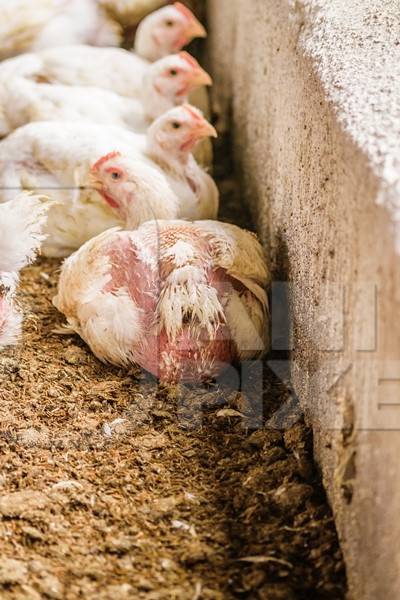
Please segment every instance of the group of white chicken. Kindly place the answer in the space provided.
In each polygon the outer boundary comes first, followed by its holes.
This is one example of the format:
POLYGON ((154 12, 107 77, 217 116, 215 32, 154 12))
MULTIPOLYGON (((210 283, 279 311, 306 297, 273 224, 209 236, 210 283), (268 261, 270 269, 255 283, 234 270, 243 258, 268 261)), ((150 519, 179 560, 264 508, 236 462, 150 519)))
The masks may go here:
POLYGON ((213 157, 209 138, 218 134, 205 117, 207 98, 204 86, 211 85, 211 78, 184 48, 194 37, 206 37, 205 29, 186 6, 178 2, 166 6, 159 0, 0 0, 0 163, 0 346, 16 343, 21 327, 21 316, 14 299, 19 270, 40 252, 49 257, 68 257, 62 266, 55 306, 66 316, 68 327, 80 335, 100 360, 118 365, 137 364, 164 382, 202 382, 216 377, 229 364, 258 357, 266 349, 268 308, 266 291, 268 272, 261 246, 254 235, 235 226, 216 221, 219 205, 218 189, 208 171, 213 157), (133 50, 120 49, 122 26, 138 24, 133 50))

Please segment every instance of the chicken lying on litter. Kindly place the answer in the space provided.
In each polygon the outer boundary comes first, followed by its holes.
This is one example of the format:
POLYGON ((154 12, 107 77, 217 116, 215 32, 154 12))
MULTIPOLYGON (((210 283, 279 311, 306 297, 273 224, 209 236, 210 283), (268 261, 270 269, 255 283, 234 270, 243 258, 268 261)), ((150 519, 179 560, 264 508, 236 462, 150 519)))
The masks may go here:
POLYGON ((106 11, 102 10, 97 0, 33 0, 0 0, 1 23, 0 28, 0 60, 12 56, 31 50, 37 50, 48 47, 84 43, 97 46, 118 46, 122 40, 122 29, 118 23, 110 18, 106 11))
POLYGON ((102 6, 110 13, 113 18, 126 27, 137 25, 145 16, 158 9, 168 2, 165 0, 99 0, 101 6, 102 6))
POLYGON ((190 91, 202 85, 211 85, 211 78, 187 52, 181 52, 164 58, 152 64, 144 77, 140 100, 121 96, 109 90, 86 86, 67 86, 59 84, 40 83, 21 77, 8 78, 1 82, 0 91, 0 136, 4 137, 17 128, 34 121, 65 121, 85 120, 124 127, 139 132, 144 132, 153 120, 170 108, 186 102, 190 91))
POLYGON ((46 207, 36 195, 20 194, 10 201, 0 205, 0 347, 8 346, 15 343, 20 333, 22 317, 14 302, 14 296, 18 280, 18 272, 26 265, 33 260, 44 238, 42 232, 46 217, 46 207))
POLYGON ((105 169, 111 153, 117 163, 117 170, 127 170, 113 182, 118 187, 123 185, 136 195, 129 217, 129 227, 136 227, 146 220, 154 218, 179 218, 190 210, 197 218, 214 217, 218 208, 218 192, 212 178, 194 164, 190 157, 180 166, 175 156, 183 157, 186 150, 180 146, 187 144, 187 154, 196 140, 206 135, 215 135, 215 130, 201 116, 191 117, 179 131, 182 136, 176 135, 176 113, 170 117, 163 115, 150 130, 150 136, 137 134, 121 128, 82 122, 44 122, 32 123, 17 130, 0 143, 0 203, 9 200, 17 190, 39 191, 57 202, 50 209, 46 231, 49 235, 43 246, 43 253, 48 256, 66 256, 90 238, 114 225, 123 225, 91 182, 91 171, 99 180, 102 175, 110 177, 105 169), (175 141, 175 146, 167 143, 168 137, 175 141))
POLYGON ((136 363, 166 383, 207 381, 217 377, 230 363, 250 360, 262 355, 267 348, 268 303, 265 290, 269 277, 261 246, 254 235, 235 226, 213 221, 188 222, 184 221, 149 221, 135 231, 110 230, 89 241, 64 263, 54 304, 66 317, 70 328, 81 336, 100 360, 122 366, 136 363))
MULTIPOLYGON (((97 48, 86 45, 75 45, 45 49, 39 52, 25 54, 3 62, 0 66, 0 77, 1 83, 16 76, 30 78, 39 82, 58 83, 69 85, 89 85, 111 90, 123 96, 140 98, 143 80, 151 63, 140 55, 118 48, 97 48)), ((180 51, 187 42, 197 35, 205 35, 204 29, 195 19, 183 15, 182 10, 174 6, 169 6, 151 15, 142 23, 140 33, 137 37, 138 49, 142 48, 145 55, 151 54, 156 60, 180 51), (163 39, 162 48, 155 40, 163 39), (163 10, 168 10, 168 18, 164 17, 163 10)), ((204 98, 200 98, 202 109, 208 108, 204 98)))

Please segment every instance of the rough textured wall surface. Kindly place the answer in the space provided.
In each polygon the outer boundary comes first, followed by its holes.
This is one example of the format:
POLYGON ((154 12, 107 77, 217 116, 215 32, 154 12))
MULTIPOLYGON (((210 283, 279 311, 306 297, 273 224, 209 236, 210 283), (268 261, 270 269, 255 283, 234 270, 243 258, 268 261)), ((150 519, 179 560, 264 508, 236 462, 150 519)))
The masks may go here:
MULTIPOLYGON (((243 201, 250 202, 263 240, 270 252, 274 280, 290 282, 288 297, 291 318, 292 380, 315 434, 315 445, 335 514, 347 562, 352 598, 363 600, 398 599, 400 586, 400 558, 398 509, 400 505, 400 339, 400 271, 398 214, 400 203, 400 9, 398 0, 208 0, 210 66, 215 77, 214 110, 221 114, 220 128, 232 126, 237 165, 243 182, 243 201)), ((281 331, 273 331, 276 348, 282 347, 281 331)))

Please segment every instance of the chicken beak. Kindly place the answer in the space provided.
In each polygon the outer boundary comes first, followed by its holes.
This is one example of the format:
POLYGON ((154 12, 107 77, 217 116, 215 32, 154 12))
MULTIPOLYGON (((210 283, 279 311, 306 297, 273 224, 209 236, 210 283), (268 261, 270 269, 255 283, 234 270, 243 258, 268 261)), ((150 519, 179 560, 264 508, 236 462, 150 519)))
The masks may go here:
POLYGON ((207 36, 207 32, 204 26, 194 17, 193 17, 186 30, 186 34, 190 40, 197 38, 206 38, 207 36))
POLYGON ((218 135, 216 129, 203 117, 197 116, 196 120, 192 124, 191 130, 185 141, 181 146, 181 150, 186 151, 191 151, 197 144, 201 140, 205 138, 212 137, 216 138, 218 135))
POLYGON ((205 86, 211 86, 213 83, 211 76, 207 72, 201 68, 199 68, 194 71, 192 76, 190 80, 190 85, 191 89, 198 87, 205 86))
POLYGON ((218 134, 215 128, 205 119, 196 127, 195 132, 197 139, 207 138, 205 137, 217 138, 218 134))

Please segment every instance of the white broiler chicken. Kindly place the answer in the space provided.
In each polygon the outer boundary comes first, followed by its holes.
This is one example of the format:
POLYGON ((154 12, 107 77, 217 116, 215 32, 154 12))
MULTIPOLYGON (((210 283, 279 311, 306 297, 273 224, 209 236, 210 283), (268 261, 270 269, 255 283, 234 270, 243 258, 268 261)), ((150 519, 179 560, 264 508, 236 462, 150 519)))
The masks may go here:
POLYGON ((113 18, 126 27, 136 26, 141 20, 149 14, 167 4, 167 0, 99 0, 101 6, 111 14, 113 18))
POLYGON ((2 59, 22 53, 28 50, 39 50, 43 48, 73 44, 87 44, 97 46, 118 46, 122 40, 122 30, 119 24, 103 11, 97 0, 34 0, 0 0, 0 58, 2 59))
MULTIPOLYGON (((198 217, 213 217, 218 207, 218 192, 211 178, 203 171, 202 181, 198 182, 199 173, 186 176, 184 170, 180 173, 174 172, 176 162, 170 146, 164 153, 164 164, 151 156, 148 135, 136 134, 121 128, 82 122, 37 122, 20 128, 0 143, 0 202, 8 201, 17 190, 28 190, 43 193, 57 202, 50 209, 46 232, 48 236, 43 246, 43 253, 48 256, 66 256, 89 239, 112 226, 126 224, 129 217, 129 227, 136 227, 146 220, 154 218, 180 218, 188 206, 198 202, 198 217), (104 199, 104 194, 90 183, 94 173, 99 180, 103 175, 113 180, 118 189, 125 180, 125 174, 120 178, 107 172, 110 153, 118 162, 117 171, 122 160, 127 160, 126 186, 123 191, 135 192, 134 201, 128 214, 121 222, 104 199), (180 192, 179 200, 174 189, 180 192)), ((215 135, 215 130, 203 120, 202 128, 194 118, 190 144, 206 135, 215 135)), ((168 121, 162 116, 159 125, 172 135, 174 130, 175 115, 168 121)), ((182 153, 177 138, 176 152, 182 153)), ((183 140, 191 133, 185 128, 183 140)), ((153 142, 151 150, 156 153, 153 142)))
MULTIPOLYGON (((0 66, 0 81, 3 82, 16 76, 31 78, 39 82, 52 83, 59 83, 67 85, 89 85, 111 90, 123 96, 140 98, 143 79, 152 63, 139 55, 120 48, 97 48, 86 45, 75 45, 45 49, 39 52, 25 54, 5 61, 0 66)), ((185 16, 179 6, 169 6, 151 15, 142 23, 137 43, 146 55, 150 54, 154 57, 154 61, 180 51, 188 41, 197 35, 204 36, 205 30, 194 17, 185 16), (162 48, 158 43, 158 38, 163 40, 162 48), (163 13, 168 10, 168 19, 163 13)), ((199 106, 204 111, 207 107, 207 103, 202 99, 199 106)))
POLYGON ((268 348, 268 303, 265 289, 268 283, 269 275, 261 246, 254 235, 235 226, 213 221, 190 222, 180 221, 150 221, 134 231, 110 230, 91 240, 64 263, 54 304, 65 315, 70 328, 81 336, 101 361, 123 366, 136 363, 165 383, 197 383, 214 379, 230 364, 260 357, 268 348))
POLYGON ((24 0, 0 0, 0 59, 10 56, 18 52, 23 52, 31 47, 35 39, 41 32, 46 25, 55 14, 56 8, 54 0, 45 0, 35 3, 24 0))
MULTIPOLYGON (((196 161, 192 153, 199 141, 211 137, 217 137, 216 131, 197 109, 189 105, 183 105, 167 112, 154 122, 143 139, 143 150, 139 153, 142 160, 149 159, 161 168, 166 175, 169 183, 179 200, 179 217, 192 220, 217 218, 219 203, 219 192, 213 179, 196 161)), ((134 183, 137 177, 137 158, 127 154, 114 152, 101 158, 92 169, 93 174, 100 193, 114 206, 122 202, 127 206, 135 204, 135 188, 134 183)), ((128 224, 133 228, 133 222, 128 224)))
POLYGON ((18 272, 26 265, 33 260, 44 238, 42 232, 46 218, 46 207, 39 197, 26 194, 20 194, 7 203, 0 205, 0 348, 15 343, 20 333, 22 317, 20 312, 15 305, 14 296, 18 280, 18 272))
POLYGON ((23 77, 8 78, 0 83, 0 136, 4 137, 17 128, 34 121, 71 121, 82 120, 120 126, 139 132, 144 132, 153 120, 174 106, 187 102, 190 91, 202 85, 211 85, 211 78, 189 54, 182 52, 164 58, 152 64, 143 79, 140 99, 127 98, 108 90, 87 86, 68 86, 60 84, 39 83, 23 77))

